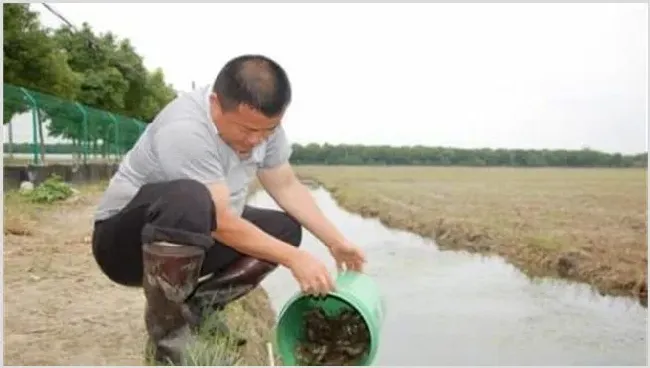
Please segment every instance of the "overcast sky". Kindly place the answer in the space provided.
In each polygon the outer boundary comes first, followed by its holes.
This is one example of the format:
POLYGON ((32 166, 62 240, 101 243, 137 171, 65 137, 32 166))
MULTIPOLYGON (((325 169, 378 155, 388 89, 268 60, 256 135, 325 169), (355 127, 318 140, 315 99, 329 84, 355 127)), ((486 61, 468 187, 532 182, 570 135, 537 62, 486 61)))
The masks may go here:
MULTIPOLYGON (((211 83, 222 65, 230 58, 241 53, 263 53, 277 60, 287 69, 294 88, 294 101, 284 123, 292 141, 300 143, 314 142, 475 147, 538 148, 581 148, 585 146, 607 151, 637 152, 646 150, 647 54, 647 4, 116 4, 52 4, 55 8, 77 25, 87 20, 98 32, 111 31, 121 37, 129 37, 149 68, 161 67, 170 83, 180 90, 189 90, 193 81, 200 85, 211 83)), ((62 23, 40 5, 34 4, 44 24, 56 27, 62 23)))

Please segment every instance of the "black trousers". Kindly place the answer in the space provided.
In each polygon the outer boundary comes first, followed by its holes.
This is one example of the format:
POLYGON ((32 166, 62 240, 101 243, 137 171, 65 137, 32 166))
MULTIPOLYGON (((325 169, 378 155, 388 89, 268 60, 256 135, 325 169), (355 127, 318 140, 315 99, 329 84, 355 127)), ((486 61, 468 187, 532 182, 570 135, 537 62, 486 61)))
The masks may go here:
MULTIPOLYGON (((142 244, 157 241, 165 241, 177 244, 199 246, 207 251, 200 275, 217 274, 232 263, 245 255, 217 241, 210 235, 217 227, 214 205, 208 190, 203 184, 192 180, 183 179, 171 181, 144 185, 128 205, 115 215, 105 220, 97 221, 94 225, 92 244, 93 255, 100 268, 107 277, 116 283, 127 286, 141 286, 143 277, 142 244)), ((270 235, 298 247, 302 238, 302 227, 294 218, 284 212, 247 206, 244 210, 242 216, 270 235)))

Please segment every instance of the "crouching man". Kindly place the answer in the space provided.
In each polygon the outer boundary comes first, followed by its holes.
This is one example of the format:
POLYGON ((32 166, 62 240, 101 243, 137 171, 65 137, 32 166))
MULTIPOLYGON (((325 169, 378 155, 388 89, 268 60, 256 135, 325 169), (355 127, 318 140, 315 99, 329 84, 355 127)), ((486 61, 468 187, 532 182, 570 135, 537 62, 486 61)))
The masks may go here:
MULTIPOLYGON (((205 315, 218 312, 253 289, 279 265, 289 268, 301 289, 309 294, 323 294, 333 289, 333 280, 322 262, 300 248, 303 226, 325 244, 340 267, 360 271, 365 260, 362 251, 350 242, 325 218, 306 188, 297 179, 289 163, 291 149, 280 122, 291 99, 290 83, 284 70, 274 60, 258 55, 245 55, 230 60, 219 73, 213 86, 183 94, 163 108, 122 161, 111 181, 96 212, 92 248, 97 264, 107 277, 118 284, 143 288, 146 299, 145 321, 150 343, 159 362, 181 364, 184 350, 205 315), (246 206, 247 190, 255 176, 284 212, 246 206)), ((229 333, 222 323, 219 332, 229 333)))

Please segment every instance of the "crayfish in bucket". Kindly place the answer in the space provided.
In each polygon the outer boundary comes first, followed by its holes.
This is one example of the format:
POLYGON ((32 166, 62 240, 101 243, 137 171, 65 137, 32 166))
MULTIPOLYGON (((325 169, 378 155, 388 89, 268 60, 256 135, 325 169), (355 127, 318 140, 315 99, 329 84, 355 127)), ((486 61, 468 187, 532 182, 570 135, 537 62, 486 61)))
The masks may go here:
POLYGON ((307 311, 303 315, 305 338, 297 344, 295 353, 298 365, 327 366, 355 365, 368 351, 370 347, 370 335, 368 327, 361 315, 351 309, 345 309, 333 316, 328 316, 322 308, 317 307, 307 311))

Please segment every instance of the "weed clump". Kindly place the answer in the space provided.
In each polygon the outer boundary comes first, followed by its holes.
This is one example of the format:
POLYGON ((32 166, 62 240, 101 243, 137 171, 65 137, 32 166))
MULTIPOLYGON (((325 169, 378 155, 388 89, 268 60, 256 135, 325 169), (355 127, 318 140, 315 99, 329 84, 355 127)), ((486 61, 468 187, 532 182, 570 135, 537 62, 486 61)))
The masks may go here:
POLYGON ((67 199, 73 195, 74 191, 68 184, 64 182, 60 176, 53 174, 42 183, 32 190, 20 192, 32 202, 37 203, 53 203, 67 199))

